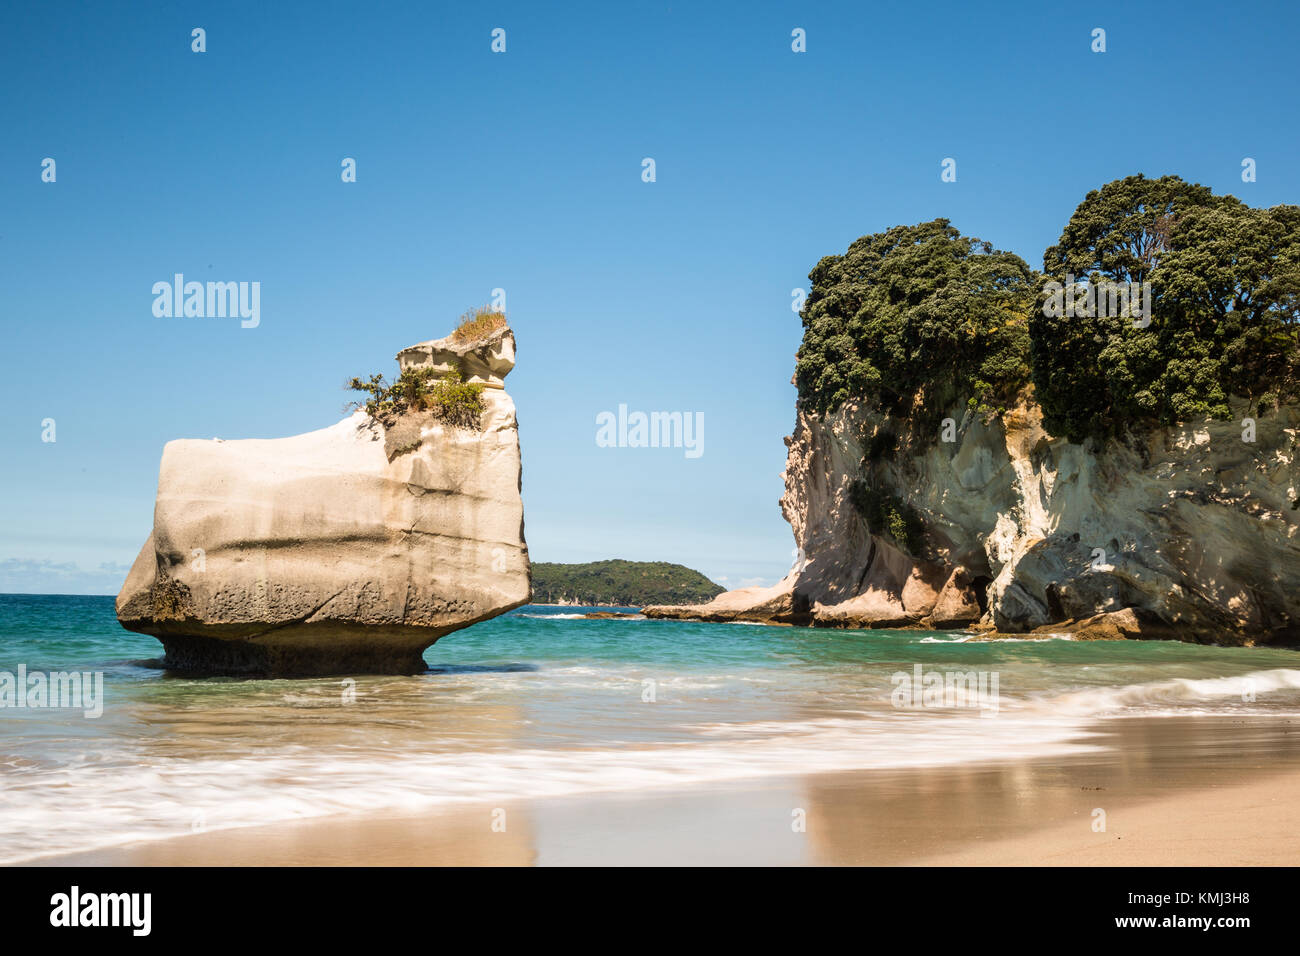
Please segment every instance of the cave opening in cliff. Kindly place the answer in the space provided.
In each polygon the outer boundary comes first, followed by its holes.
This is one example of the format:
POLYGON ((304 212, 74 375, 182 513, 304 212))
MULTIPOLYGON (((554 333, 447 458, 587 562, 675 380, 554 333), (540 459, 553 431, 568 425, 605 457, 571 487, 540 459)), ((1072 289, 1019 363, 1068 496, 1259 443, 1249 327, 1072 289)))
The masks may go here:
POLYGON ((973 578, 971 585, 972 590, 982 615, 986 613, 988 608, 988 588, 992 581, 992 577, 985 575, 980 575, 973 578))

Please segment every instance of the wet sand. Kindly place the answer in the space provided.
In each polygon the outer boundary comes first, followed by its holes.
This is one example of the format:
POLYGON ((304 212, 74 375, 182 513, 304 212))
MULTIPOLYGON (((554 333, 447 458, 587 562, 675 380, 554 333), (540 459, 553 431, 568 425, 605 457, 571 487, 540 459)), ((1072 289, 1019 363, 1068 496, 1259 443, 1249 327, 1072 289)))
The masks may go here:
POLYGON ((619 793, 454 806, 426 812, 337 816, 198 834, 32 861, 60 865, 392 865, 1293 865, 1300 862, 1300 720, 1281 718, 1124 718, 1096 723, 1093 752, 1065 757, 904 771, 868 771, 742 781, 731 786, 619 793))

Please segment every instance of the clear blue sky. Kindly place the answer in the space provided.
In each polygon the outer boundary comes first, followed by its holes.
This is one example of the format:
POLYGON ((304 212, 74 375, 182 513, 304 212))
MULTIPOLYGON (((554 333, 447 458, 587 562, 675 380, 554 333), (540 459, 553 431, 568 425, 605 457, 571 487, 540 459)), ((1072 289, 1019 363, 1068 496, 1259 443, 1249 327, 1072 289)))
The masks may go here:
POLYGON ((1086 191, 1127 173, 1178 174, 1262 206, 1299 201, 1295 4, 1099 3, 726 4, 462 4, 458 3, 5 3, 0 25, 0 258, 5 375, 0 380, 0 591, 114 591, 149 531, 161 448, 173 437, 283 437, 338 420, 348 375, 393 370, 398 349, 448 332, 457 315, 501 286, 519 342, 519 364, 507 383, 519 409, 527 538, 534 560, 659 559, 690 564, 728 586, 777 580, 789 565, 793 540, 776 504, 795 396, 790 379, 801 328, 789 302, 814 263, 863 234, 941 216, 1036 265, 1086 191), (238 320, 153 317, 151 286, 179 272, 193 279, 261 282, 261 327, 241 330, 238 320), (680 450, 597 448, 594 417, 618 407, 705 413, 704 456, 691 461, 680 450), (191 28, 207 29, 207 53, 191 53, 191 28), (357 159, 357 183, 340 182, 342 158, 357 159), (939 181, 944 157, 958 160, 957 183, 939 181), (1107 53, 1090 51, 1092 28, 1107 29, 1107 53), (1257 159, 1258 182, 1242 184, 1240 162, 1257 159), (507 53, 490 52, 492 28, 506 29, 507 53), (790 51, 793 28, 807 30, 807 53, 790 51), (41 182, 43 158, 57 160, 57 182, 41 182), (657 182, 642 182, 642 157, 655 158, 657 182), (43 419, 56 419, 57 442, 41 442, 43 419))

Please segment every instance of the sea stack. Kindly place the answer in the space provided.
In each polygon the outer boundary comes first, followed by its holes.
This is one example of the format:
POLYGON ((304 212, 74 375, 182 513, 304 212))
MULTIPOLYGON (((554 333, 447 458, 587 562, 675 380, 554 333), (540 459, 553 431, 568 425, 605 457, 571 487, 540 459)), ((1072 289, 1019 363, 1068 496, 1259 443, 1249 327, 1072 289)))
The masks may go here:
POLYGON ((482 387, 478 428, 449 423, 428 409, 375 419, 362 409, 327 429, 275 440, 180 440, 167 443, 162 456, 153 528, 117 599, 117 616, 126 629, 156 636, 164 645, 166 667, 193 672, 273 675, 421 672, 424 649, 454 631, 524 605, 530 597, 530 566, 523 525, 520 454, 515 407, 502 382, 514 365, 515 339, 505 323, 472 339, 455 335, 409 347, 397 356, 403 369, 427 366, 482 387))

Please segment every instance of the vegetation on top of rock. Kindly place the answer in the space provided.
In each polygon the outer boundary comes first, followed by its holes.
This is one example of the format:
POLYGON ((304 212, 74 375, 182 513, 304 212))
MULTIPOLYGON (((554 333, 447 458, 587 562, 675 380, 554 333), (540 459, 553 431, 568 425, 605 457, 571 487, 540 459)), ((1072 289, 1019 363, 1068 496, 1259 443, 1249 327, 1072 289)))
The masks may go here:
POLYGON ((347 384, 347 388, 368 394, 367 399, 353 403, 348 407, 363 410, 373 419, 387 425, 408 411, 429 411, 440 421, 452 426, 470 429, 480 429, 483 410, 483 385, 479 383, 466 383, 458 370, 441 372, 433 366, 411 366, 402 370, 398 378, 390 384, 382 374, 372 375, 367 381, 354 377, 347 384))
MULTIPOLYGON (((841 256, 825 256, 810 273, 811 289, 801 316, 804 328, 795 374, 801 406, 818 413, 833 411, 850 399, 875 402, 884 413, 908 416, 920 405, 931 415, 961 399, 980 412, 995 412, 1024 385, 1032 383, 1048 432, 1077 441, 1183 421, 1230 417, 1229 396, 1245 398, 1258 410, 1300 398, 1300 206, 1257 209, 1171 175, 1151 180, 1139 175, 1115 181, 1087 194, 1044 259, 1044 274, 1035 273, 1018 257, 961 234, 942 219, 861 237, 841 256), (1143 321, 1091 305, 1045 314, 1046 282, 1150 284, 1152 313, 1143 321)), ((888 457, 893 448, 881 445, 868 458, 888 457)))
POLYGON ((832 411, 851 398, 873 400, 888 408, 904 408, 920 389, 975 397, 978 404, 988 407, 1011 395, 1029 379, 1028 319, 1038 284, 1036 275, 1018 255, 993 249, 990 243, 961 235, 945 218, 912 226, 900 226, 855 240, 845 255, 823 257, 810 273, 811 290, 802 313, 804 336, 797 356, 796 379, 802 403, 818 412, 832 411))
POLYGON ((1075 211, 1056 245, 1046 250, 1043 266, 1048 278, 1064 283, 1068 275, 1081 282, 1150 283, 1152 306, 1149 324, 1103 314, 1046 316, 1036 307, 1031 322, 1031 361, 1036 392, 1048 431, 1075 441, 1112 436, 1130 428, 1232 416, 1228 397, 1246 398, 1258 409, 1295 399, 1300 392, 1300 206, 1253 209, 1232 196, 1215 196, 1209 188, 1184 182, 1174 175, 1151 180, 1139 175, 1112 182, 1087 194, 1075 211))
POLYGON ((457 326, 450 336, 451 340, 458 345, 468 344, 488 338, 491 334, 507 325, 507 319, 504 312, 496 311, 488 306, 474 307, 463 313, 457 326))
POLYGON ((700 573, 678 564, 663 562, 637 562, 616 559, 580 564, 532 563, 533 602, 546 604, 608 605, 636 607, 654 604, 693 604, 707 602, 725 590, 700 573))

